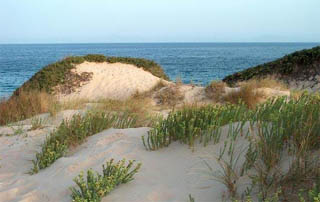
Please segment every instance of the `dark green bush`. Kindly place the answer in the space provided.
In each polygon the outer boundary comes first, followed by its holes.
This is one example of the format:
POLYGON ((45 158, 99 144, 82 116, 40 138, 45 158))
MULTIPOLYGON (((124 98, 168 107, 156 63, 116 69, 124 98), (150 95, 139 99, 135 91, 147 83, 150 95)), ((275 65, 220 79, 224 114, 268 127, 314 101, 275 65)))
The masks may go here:
POLYGON ((249 68, 240 72, 235 73, 224 78, 223 81, 229 84, 229 85, 233 85, 238 82, 249 80, 253 78, 259 78, 272 75, 289 76, 293 76, 301 74, 301 71, 316 68, 316 64, 320 65, 320 46, 313 48, 295 52, 277 60, 265 64, 259 65, 255 67, 249 68))

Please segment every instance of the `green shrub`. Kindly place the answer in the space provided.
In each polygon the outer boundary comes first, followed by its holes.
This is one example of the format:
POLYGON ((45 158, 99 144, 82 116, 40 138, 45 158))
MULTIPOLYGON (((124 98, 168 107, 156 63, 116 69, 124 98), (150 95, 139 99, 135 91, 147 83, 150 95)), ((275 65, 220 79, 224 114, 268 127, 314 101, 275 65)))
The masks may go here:
POLYGON ((277 60, 265 64, 259 65, 255 67, 249 68, 240 72, 235 73, 224 78, 223 81, 229 84, 229 85, 233 85, 238 82, 248 80, 254 78, 259 78, 272 75, 289 76, 293 76, 301 74, 301 71, 313 69, 318 66, 314 64, 319 64, 320 60, 320 46, 313 48, 295 52, 277 60))
POLYGON ((134 161, 130 161, 126 166, 125 158, 115 164, 113 163, 113 159, 112 159, 105 164, 107 165, 103 165, 102 175, 97 172, 95 174, 91 169, 87 171, 87 176, 85 181, 83 172, 73 180, 77 185, 80 189, 71 188, 72 194, 71 196, 74 202, 100 202, 103 196, 105 196, 117 186, 121 184, 126 183, 133 180, 133 176, 137 173, 141 166, 141 163, 134 165, 134 161))
POLYGON ((37 173, 40 169, 44 169, 52 164, 58 159, 65 155, 67 151, 70 146, 75 146, 84 142, 86 138, 102 131, 111 127, 120 128, 126 128, 134 126, 135 122, 135 117, 131 118, 126 114, 116 114, 100 112, 94 113, 89 112, 84 116, 78 115, 74 115, 70 121, 63 121, 56 131, 53 132, 46 140, 42 146, 42 150, 36 154, 36 160, 33 160, 33 167, 30 173, 32 174, 37 173))
MULTIPOLYGON (((236 182, 239 177, 246 175, 252 181, 251 190, 257 190, 259 194, 259 201, 274 201, 281 200, 287 196, 286 190, 292 190, 290 194, 297 202, 298 198, 298 188, 302 186, 309 187, 311 182, 315 182, 320 174, 320 160, 318 154, 320 147, 320 99, 318 95, 310 94, 305 93, 297 99, 290 99, 286 97, 273 98, 262 104, 257 105, 255 109, 249 109, 243 104, 236 105, 196 107, 190 108, 186 108, 170 113, 166 119, 160 120, 158 124, 150 131, 146 137, 142 137, 143 144, 149 150, 155 150, 167 146, 174 141, 178 141, 193 146, 196 139, 203 142, 205 146, 208 141, 212 140, 216 143, 220 140, 222 126, 229 124, 224 147, 220 149, 220 154, 217 160, 222 169, 217 179, 226 185, 232 197, 236 197, 236 182), (237 143, 239 137, 245 138, 247 145, 244 150, 234 154, 234 147, 237 143), (282 163, 287 160, 284 157, 291 159, 286 171, 283 170, 282 163), (238 162, 240 154, 245 157, 243 161, 238 162), (242 130, 247 122, 248 130, 242 130)), ((317 198, 318 192, 313 191, 313 198, 317 198)))
POLYGON ((217 142, 219 139, 220 134, 219 127, 232 122, 246 120, 246 116, 247 108, 243 104, 239 105, 213 106, 207 106, 198 108, 196 107, 187 107, 175 112, 171 112, 166 119, 161 120, 155 127, 155 128, 149 131, 147 137, 142 136, 142 141, 147 150, 156 150, 163 147, 167 147, 172 141, 180 141, 192 147, 196 139, 198 139, 206 145, 212 139, 217 142))

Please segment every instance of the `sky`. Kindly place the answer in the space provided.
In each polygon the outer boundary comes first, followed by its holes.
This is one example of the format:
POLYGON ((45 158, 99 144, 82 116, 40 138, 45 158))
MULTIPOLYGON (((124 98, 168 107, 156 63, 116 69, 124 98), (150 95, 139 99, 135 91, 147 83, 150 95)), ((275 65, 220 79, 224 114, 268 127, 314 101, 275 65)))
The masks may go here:
POLYGON ((115 43, 138 42, 320 42, 320 0, 0 0, 0 43, 115 43))

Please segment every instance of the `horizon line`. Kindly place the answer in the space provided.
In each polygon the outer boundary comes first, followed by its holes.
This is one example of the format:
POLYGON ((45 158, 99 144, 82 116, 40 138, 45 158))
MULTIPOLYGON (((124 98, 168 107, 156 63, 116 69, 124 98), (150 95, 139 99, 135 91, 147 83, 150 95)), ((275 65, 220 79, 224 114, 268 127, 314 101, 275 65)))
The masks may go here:
POLYGON ((231 42, 192 42, 189 41, 185 42, 42 42, 36 42, 16 43, 15 42, 11 43, 0 43, 0 45, 50 45, 69 44, 181 44, 185 43, 194 44, 201 44, 210 43, 215 44, 228 43, 232 44, 231 43, 237 44, 235 43, 248 43, 246 44, 255 43, 299 43, 303 44, 310 43, 320 43, 320 41, 313 41, 305 42, 301 41, 291 42, 286 42, 274 41, 270 42, 264 41, 259 41, 243 42, 239 41, 231 42))

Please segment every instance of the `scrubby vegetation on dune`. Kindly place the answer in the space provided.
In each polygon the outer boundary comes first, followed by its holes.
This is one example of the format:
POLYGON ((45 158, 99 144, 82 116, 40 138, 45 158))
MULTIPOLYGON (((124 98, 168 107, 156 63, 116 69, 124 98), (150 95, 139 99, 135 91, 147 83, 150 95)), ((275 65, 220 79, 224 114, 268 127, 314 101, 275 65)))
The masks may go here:
POLYGON ((261 79, 251 79, 247 81, 237 83, 238 89, 236 87, 229 92, 225 92, 229 85, 221 81, 213 81, 205 88, 206 96, 214 102, 234 104, 243 103, 250 108, 254 108, 258 104, 266 100, 269 97, 263 91, 264 88, 272 89, 277 91, 281 90, 282 91, 287 91, 288 89, 286 85, 280 81, 268 77, 261 79))
POLYGON ((53 132, 50 135, 46 140, 41 147, 41 151, 36 153, 36 159, 32 160, 33 164, 33 167, 29 174, 34 174, 47 167, 54 163, 58 159, 64 156, 67 152, 72 146, 76 146, 84 142, 87 137, 91 136, 111 127, 118 128, 126 128, 133 127, 136 121, 135 117, 131 117, 127 114, 118 114, 102 112, 89 112, 83 116, 79 115, 75 115, 70 121, 66 120, 62 122, 58 128, 53 132))
MULTIPOLYGON (((53 87, 60 85, 65 84, 78 75, 72 74, 71 70, 75 68, 75 65, 80 64, 86 61, 91 62, 105 62, 114 63, 118 62, 122 63, 131 64, 143 69, 162 79, 169 80, 168 76, 164 72, 162 68, 156 63, 152 61, 145 59, 140 58, 118 57, 109 57, 102 55, 88 55, 84 56, 74 56, 68 57, 62 60, 52 64, 48 65, 35 74, 31 79, 24 83, 21 87, 16 90, 14 94, 19 96, 20 92, 39 91, 44 91, 48 93, 53 93, 53 87)), ((77 79, 82 79, 81 77, 77 79)))
POLYGON ((233 85, 238 82, 248 80, 254 78, 259 78, 267 76, 274 75, 284 77, 288 76, 293 77, 299 76, 302 72, 308 70, 312 70, 318 68, 320 63, 320 46, 313 48, 295 52, 277 60, 241 71, 228 76, 222 80, 230 85, 233 85))
POLYGON ((119 185, 126 183, 133 180, 133 176, 137 173, 141 166, 141 163, 138 163, 136 166, 134 161, 129 161, 126 166, 126 160, 124 159, 116 163, 112 162, 115 160, 111 159, 110 161, 106 162, 106 164, 102 166, 102 175, 97 172, 95 174, 92 170, 88 170, 86 180, 84 178, 84 172, 80 173, 73 181, 78 185, 79 189, 73 187, 71 188, 72 194, 71 196, 74 202, 100 202, 102 198, 112 191, 115 188, 119 185))
POLYGON ((304 199, 308 201, 318 201, 308 197, 308 190, 313 190, 313 195, 315 199, 320 192, 317 188, 320 184, 320 160, 318 154, 320 150, 320 99, 318 95, 303 94, 300 98, 290 100, 286 97, 272 99, 251 110, 244 105, 209 106, 197 108, 187 108, 173 112, 165 119, 161 120, 154 129, 149 132, 147 137, 142 137, 142 141, 147 150, 156 150, 168 146, 176 140, 187 144, 194 148, 195 142, 199 141, 206 145, 211 141, 218 143, 221 137, 222 126, 229 125, 226 140, 217 160, 222 169, 217 176, 216 171, 211 170, 214 179, 220 181, 228 188, 231 198, 238 199, 250 198, 258 195, 259 201, 298 201, 304 199), (250 179, 251 185, 244 194, 237 193, 237 183, 244 175, 250 179), (241 152, 236 153, 237 143, 239 138, 244 138, 248 146, 241 152), (282 168, 284 161, 288 161, 289 168, 286 172, 282 168), (239 164, 240 155, 246 159, 239 164), (246 131, 245 128, 249 123, 249 127, 246 131))
POLYGON ((7 99, 0 100, 0 126, 8 124, 12 122, 23 120, 42 113, 48 112, 55 113, 55 108, 57 105, 56 99, 52 96, 44 92, 21 92, 19 96, 12 96, 11 98, 7 99))

